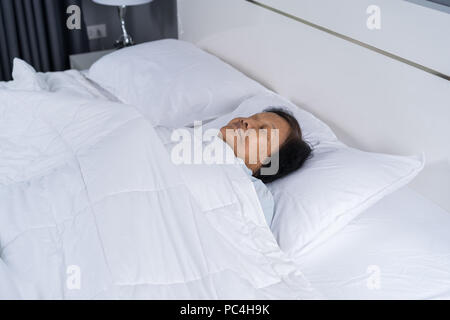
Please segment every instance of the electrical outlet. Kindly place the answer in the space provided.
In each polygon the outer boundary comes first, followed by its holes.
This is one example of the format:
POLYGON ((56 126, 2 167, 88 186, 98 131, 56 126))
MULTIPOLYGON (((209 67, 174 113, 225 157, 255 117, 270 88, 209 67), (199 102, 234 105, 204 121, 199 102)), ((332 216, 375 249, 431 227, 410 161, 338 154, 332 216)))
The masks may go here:
POLYGON ((107 37, 107 29, 105 24, 100 24, 98 25, 92 25, 87 27, 87 31, 89 40, 93 40, 107 37))

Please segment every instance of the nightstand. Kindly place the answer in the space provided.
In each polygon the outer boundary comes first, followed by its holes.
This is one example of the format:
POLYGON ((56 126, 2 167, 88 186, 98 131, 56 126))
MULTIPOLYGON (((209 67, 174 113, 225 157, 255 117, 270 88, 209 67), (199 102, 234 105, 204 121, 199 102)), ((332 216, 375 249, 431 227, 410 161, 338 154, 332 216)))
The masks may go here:
POLYGON ((75 69, 80 71, 87 70, 98 60, 102 57, 106 55, 115 51, 117 51, 113 49, 111 50, 97 51, 86 53, 80 54, 70 55, 70 65, 71 69, 75 69))

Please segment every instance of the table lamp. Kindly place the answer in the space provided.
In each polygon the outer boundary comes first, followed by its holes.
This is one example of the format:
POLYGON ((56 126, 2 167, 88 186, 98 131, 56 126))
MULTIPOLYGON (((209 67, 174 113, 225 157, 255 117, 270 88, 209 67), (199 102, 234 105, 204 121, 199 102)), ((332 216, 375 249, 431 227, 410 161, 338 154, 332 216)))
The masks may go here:
POLYGON ((122 34, 115 44, 115 48, 121 48, 134 45, 132 38, 128 32, 127 33, 125 18, 127 6, 132 6, 146 4, 151 2, 154 0, 93 0, 94 2, 99 4, 113 6, 117 6, 119 11, 119 16, 121 24, 122 34))

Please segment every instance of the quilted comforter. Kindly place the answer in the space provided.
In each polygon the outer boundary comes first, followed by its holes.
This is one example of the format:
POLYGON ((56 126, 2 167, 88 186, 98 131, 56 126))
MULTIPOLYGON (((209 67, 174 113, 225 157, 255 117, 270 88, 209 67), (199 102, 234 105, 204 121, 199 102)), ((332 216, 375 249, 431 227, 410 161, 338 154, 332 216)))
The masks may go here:
POLYGON ((181 166, 174 165, 156 129, 132 107, 107 101, 72 97, 53 93, 0 90, 0 298, 50 299, 221 299, 286 298, 290 299, 315 298, 317 294, 306 281, 294 263, 286 258, 279 248, 266 224, 251 181, 237 164, 181 166))

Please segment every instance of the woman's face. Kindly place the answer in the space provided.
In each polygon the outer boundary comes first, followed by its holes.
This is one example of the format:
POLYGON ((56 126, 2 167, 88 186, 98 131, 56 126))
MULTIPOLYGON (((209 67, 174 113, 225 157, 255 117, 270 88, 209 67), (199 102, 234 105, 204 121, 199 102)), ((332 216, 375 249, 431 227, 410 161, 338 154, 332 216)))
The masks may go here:
POLYGON ((224 127, 220 131, 221 137, 227 144, 233 148, 235 155, 243 160, 247 166, 253 173, 257 172, 267 158, 279 150, 280 146, 287 140, 291 130, 289 124, 286 120, 274 113, 268 112, 262 112, 246 118, 237 118, 232 120, 224 127))

